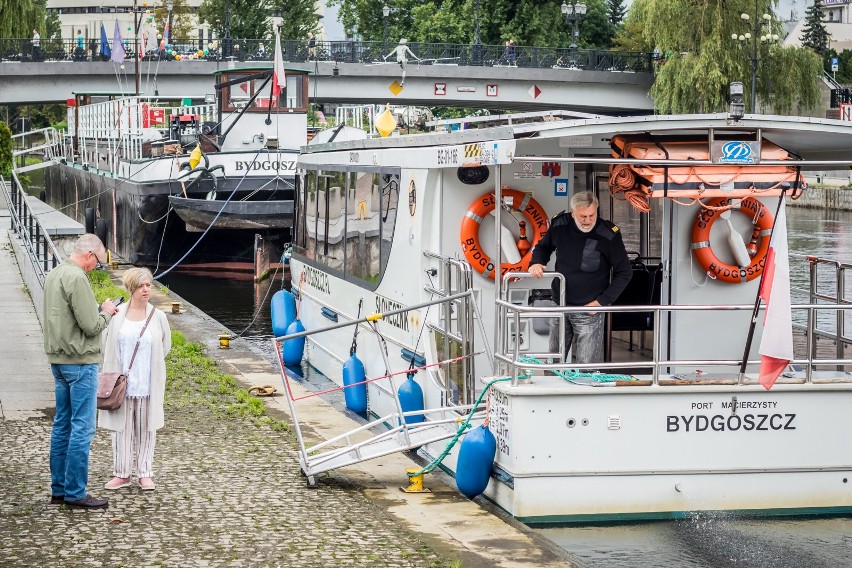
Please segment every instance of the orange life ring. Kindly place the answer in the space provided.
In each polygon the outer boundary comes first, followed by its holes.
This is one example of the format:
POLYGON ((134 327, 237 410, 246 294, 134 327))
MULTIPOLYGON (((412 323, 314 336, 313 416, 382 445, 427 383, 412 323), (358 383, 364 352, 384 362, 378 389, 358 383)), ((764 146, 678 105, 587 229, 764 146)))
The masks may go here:
MULTIPOLYGON (((495 195, 492 191, 476 199, 469 208, 462 221, 460 235, 462 249, 467 260, 475 270, 487 278, 495 278, 494 263, 481 247, 479 239, 479 232, 482 221, 495 209, 495 195)), ((501 275, 510 272, 521 272, 527 270, 532 256, 532 248, 539 242, 549 226, 549 219, 542 206, 528 193, 508 188, 504 188, 501 192, 504 198, 512 197, 512 209, 523 214, 532 230, 530 250, 516 263, 503 262, 501 266, 501 275)))
POLYGON ((740 283, 747 282, 759 277, 763 270, 768 249, 773 222, 773 217, 764 204, 752 197, 745 198, 734 209, 747 215, 754 220, 754 228, 749 253, 752 259, 748 266, 740 267, 721 262, 714 253, 710 245, 710 234, 712 226, 726 206, 730 204, 730 198, 714 198, 707 204, 709 208, 702 208, 696 216, 691 232, 692 248, 698 263, 710 277, 726 283, 740 283))

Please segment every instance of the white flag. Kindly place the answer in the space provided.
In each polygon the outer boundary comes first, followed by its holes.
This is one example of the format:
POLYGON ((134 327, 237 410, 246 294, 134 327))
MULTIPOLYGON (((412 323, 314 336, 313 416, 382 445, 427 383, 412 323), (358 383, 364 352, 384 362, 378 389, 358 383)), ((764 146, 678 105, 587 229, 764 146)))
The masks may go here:
POLYGON ((283 56, 281 48, 280 36, 277 27, 275 33, 275 45, 273 67, 272 91, 274 100, 277 101, 282 90, 286 89, 286 85, 285 72, 283 62, 283 56))

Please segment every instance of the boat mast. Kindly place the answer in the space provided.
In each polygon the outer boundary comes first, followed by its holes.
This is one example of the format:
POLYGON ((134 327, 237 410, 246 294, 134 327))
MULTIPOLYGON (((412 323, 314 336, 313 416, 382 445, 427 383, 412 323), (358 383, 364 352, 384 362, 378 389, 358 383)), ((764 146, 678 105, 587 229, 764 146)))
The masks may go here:
POLYGON ((138 97, 140 93, 140 81, 139 58, 139 30, 140 20, 139 16, 140 12, 138 5, 138 0, 133 0, 134 37, 134 67, 135 89, 135 96, 138 97))

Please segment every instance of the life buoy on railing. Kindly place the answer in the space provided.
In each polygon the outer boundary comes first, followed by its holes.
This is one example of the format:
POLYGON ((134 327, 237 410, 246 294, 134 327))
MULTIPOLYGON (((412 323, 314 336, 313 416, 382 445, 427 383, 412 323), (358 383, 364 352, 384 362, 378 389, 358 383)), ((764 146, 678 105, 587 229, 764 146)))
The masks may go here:
POLYGON ((746 247, 751 260, 748 266, 736 266, 721 262, 710 247, 710 232, 714 223, 731 202, 728 198, 716 198, 707 203, 698 213, 693 224, 691 236, 692 248, 698 263, 711 278, 728 283, 741 283, 753 280, 761 275, 768 250, 773 221, 773 217, 764 204, 752 197, 747 197, 731 208, 745 214, 753 221, 753 231, 750 243, 746 247))
MULTIPOLYGON (((494 263, 482 248, 479 238, 479 232, 482 222, 495 208, 495 195, 492 191, 476 199, 469 208, 462 221, 460 233, 461 244, 465 256, 472 268, 487 278, 495 278, 494 263)), ((520 261, 513 263, 506 262, 502 263, 500 273, 527 271, 532 255, 532 248, 539 242, 549 226, 549 219, 542 206, 528 193, 508 188, 504 188, 501 192, 504 198, 511 198, 511 209, 522 213, 532 231, 529 250, 522 255, 520 261)))

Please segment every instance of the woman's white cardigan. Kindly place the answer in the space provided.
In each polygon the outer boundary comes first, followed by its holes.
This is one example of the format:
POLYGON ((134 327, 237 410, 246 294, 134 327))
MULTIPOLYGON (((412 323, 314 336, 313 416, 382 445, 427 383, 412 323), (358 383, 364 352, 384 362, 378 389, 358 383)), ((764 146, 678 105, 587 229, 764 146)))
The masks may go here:
MULTIPOLYGON (((146 319, 152 309, 156 311, 145 331, 151 333, 152 340, 151 361, 151 384, 148 413, 149 421, 148 426, 150 431, 159 430, 164 424, 164 396, 166 377, 165 357, 171 347, 171 335, 169 323, 165 313, 149 304, 146 319)), ((118 354, 118 333, 126 317, 128 305, 119 306, 119 311, 111 320, 105 332, 106 336, 102 372, 126 372, 121 367, 118 354)), ((123 431, 125 422, 125 412, 129 405, 124 404, 118 410, 98 410, 98 426, 115 431, 123 431)))

